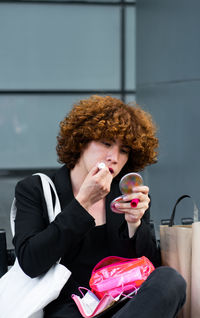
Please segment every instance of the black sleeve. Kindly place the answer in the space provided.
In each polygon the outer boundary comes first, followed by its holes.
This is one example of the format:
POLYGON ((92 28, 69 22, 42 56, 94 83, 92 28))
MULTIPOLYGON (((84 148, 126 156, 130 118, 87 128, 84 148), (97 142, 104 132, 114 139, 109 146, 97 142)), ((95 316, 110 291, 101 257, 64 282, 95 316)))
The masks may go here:
POLYGON ((15 222, 15 235, 13 241, 19 263, 25 273, 31 277, 35 277, 45 272, 58 260, 65 254, 71 255, 73 251, 80 242, 84 236, 95 224, 93 217, 82 207, 76 199, 72 199, 57 216, 53 222, 49 225, 47 214, 46 205, 43 196, 40 181, 38 176, 34 176, 21 181, 17 184, 15 193, 17 209, 17 214, 15 222))
POLYGON ((129 250, 131 255, 131 257, 137 257, 146 256, 153 264, 156 267, 160 266, 161 264, 160 250, 159 250, 154 231, 152 231, 152 228, 150 222, 150 207, 145 213, 141 221, 141 224, 138 228, 132 238, 129 238, 128 233, 128 228, 126 220, 122 225, 119 232, 121 238, 127 241, 127 245, 129 246, 129 250))
POLYGON ((139 257, 144 255, 145 256, 153 263, 155 267, 157 267, 161 265, 161 260, 160 251, 153 231, 152 230, 150 223, 146 223, 145 220, 142 220, 141 224, 137 230, 135 234, 131 240, 134 242, 136 256, 139 257))

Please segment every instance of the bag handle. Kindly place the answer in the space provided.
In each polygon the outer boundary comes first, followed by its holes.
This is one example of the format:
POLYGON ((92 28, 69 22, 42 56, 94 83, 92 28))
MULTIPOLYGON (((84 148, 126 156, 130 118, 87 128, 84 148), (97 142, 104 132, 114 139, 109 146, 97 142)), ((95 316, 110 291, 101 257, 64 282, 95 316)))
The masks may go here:
MULTIPOLYGON (((57 215, 61 212, 61 208, 60 203, 56 190, 55 186, 52 180, 46 175, 42 173, 37 173, 32 175, 38 175, 40 178, 41 179, 44 196, 46 202, 48 214, 49 219, 50 223, 54 220, 57 215), (55 207, 53 207, 53 202, 52 198, 51 187, 53 191, 55 196, 55 207)), ((16 200, 15 197, 12 203, 10 215, 10 222, 12 235, 14 236, 15 232, 15 228, 14 223, 16 216, 17 209, 16 206, 16 200)))
POLYGON ((185 198, 191 198, 193 202, 193 222, 198 222, 198 209, 196 204, 190 195, 182 195, 182 196, 178 198, 174 206, 170 220, 169 225, 169 227, 172 227, 174 224, 174 220, 175 216, 176 208, 180 201, 181 201, 185 198))
POLYGON ((47 206, 48 213, 49 217, 49 221, 52 222, 55 218, 61 211, 60 201, 59 200, 55 186, 52 180, 46 175, 42 173, 37 173, 33 175, 37 175, 40 176, 42 184, 43 190, 44 195, 47 206), (51 187, 53 191, 55 196, 55 206, 53 209, 53 203, 51 191, 51 187))

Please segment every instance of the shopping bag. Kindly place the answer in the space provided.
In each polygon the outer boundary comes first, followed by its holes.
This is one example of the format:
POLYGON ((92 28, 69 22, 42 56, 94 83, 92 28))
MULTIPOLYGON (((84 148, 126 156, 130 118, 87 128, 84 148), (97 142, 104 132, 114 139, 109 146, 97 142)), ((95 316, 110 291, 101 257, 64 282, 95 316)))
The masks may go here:
POLYGON ((186 302, 183 308, 178 317, 181 318, 200 318, 200 301, 199 303, 200 295, 200 244, 199 246, 200 238, 200 222, 198 222, 198 210, 196 205, 194 201, 193 202, 194 209, 193 210, 193 223, 190 225, 174 225, 174 219, 177 205, 181 201, 186 198, 192 198, 188 195, 183 195, 177 200, 173 209, 169 224, 170 225, 160 225, 160 244, 162 261, 162 265, 170 266, 175 269, 183 276, 187 283, 186 296, 186 302))
MULTIPOLYGON (((0 280, 0 318, 39 318, 43 317, 43 308, 49 303, 59 296, 61 290, 67 281, 71 273, 66 267, 58 262, 51 267, 46 273, 35 278, 31 278, 22 271, 17 259, 16 260, 13 266, 0 280)), ((52 222, 56 216, 61 210, 60 204, 55 187, 51 179, 47 176, 43 174, 37 174, 40 176, 43 188, 43 191, 47 207, 50 222, 52 222), (54 192, 55 196, 55 206, 53 207, 52 195, 51 194, 51 188, 54 192)), ((14 235, 14 221, 16 214, 16 202, 14 198, 10 213, 12 234, 14 235)))

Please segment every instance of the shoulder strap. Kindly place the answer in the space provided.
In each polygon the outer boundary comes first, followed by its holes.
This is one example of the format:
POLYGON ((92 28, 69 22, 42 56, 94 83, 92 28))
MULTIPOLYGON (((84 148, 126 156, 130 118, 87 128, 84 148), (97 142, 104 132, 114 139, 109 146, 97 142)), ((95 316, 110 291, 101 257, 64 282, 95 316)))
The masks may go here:
POLYGON ((11 206, 10 217, 10 223, 12 235, 14 236, 15 232, 15 227, 14 223, 16 216, 17 209, 16 208, 16 199, 14 198, 11 206))
MULTIPOLYGON (((59 213, 61 212, 61 208, 59 200, 54 183, 53 182, 48 176, 42 173, 37 173, 33 175, 38 175, 40 178, 41 179, 44 196, 46 202, 49 219, 50 222, 52 222, 58 214, 59 213), (51 191, 51 187, 55 195, 55 207, 53 207, 53 203, 51 191)), ((15 232, 15 228, 14 223, 16 216, 17 209, 16 206, 16 200, 15 197, 12 203, 10 214, 10 222, 12 235, 14 236, 15 232)))
POLYGON ((49 217, 49 221, 52 222, 55 218, 57 215, 57 214, 61 212, 61 208, 59 200, 55 186, 52 180, 46 175, 42 173, 37 173, 33 175, 39 175, 41 179, 43 190, 44 195, 47 206, 48 213, 49 217), (55 206, 53 209, 53 202, 51 192, 51 187, 53 191, 55 196, 55 206))

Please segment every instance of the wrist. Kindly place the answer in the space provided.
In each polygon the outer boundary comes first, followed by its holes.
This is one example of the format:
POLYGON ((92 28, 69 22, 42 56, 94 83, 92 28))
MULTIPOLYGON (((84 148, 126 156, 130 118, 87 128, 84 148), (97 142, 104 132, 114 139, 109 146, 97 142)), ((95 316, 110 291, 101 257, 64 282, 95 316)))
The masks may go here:
POLYGON ((88 200, 86 200, 82 197, 79 195, 78 194, 75 198, 84 209, 88 211, 89 210, 89 206, 91 205, 88 204, 88 200))
POLYGON ((139 220, 135 223, 133 223, 127 222, 128 228, 129 238, 132 238, 134 235, 136 231, 141 224, 141 219, 139 220))

